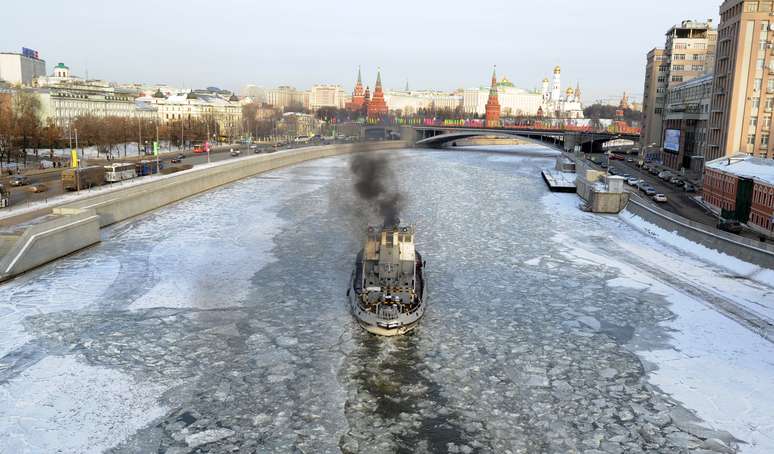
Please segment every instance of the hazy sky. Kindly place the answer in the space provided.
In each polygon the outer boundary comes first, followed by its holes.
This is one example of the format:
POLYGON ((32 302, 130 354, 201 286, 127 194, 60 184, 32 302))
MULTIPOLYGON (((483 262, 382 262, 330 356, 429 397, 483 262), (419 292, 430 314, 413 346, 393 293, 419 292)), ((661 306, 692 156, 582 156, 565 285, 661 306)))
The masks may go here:
POLYGON ((720 0, 666 0, 626 1, 617 0, 467 1, 388 0, 384 1, 230 0, 44 0, 36 2, 3 0, 3 25, 0 29, 0 51, 19 51, 22 46, 35 48, 46 61, 49 73, 57 62, 66 62, 77 75, 83 76, 87 67, 89 78, 200 87, 213 85, 236 90, 248 83, 266 86, 289 84, 305 89, 315 83, 340 83, 349 91, 353 85, 358 65, 362 65, 365 83, 373 86, 377 66, 381 66, 383 81, 387 88, 402 88, 408 79, 411 89, 450 89, 487 84, 494 63, 499 75, 505 75, 520 87, 533 88, 560 63, 564 86, 580 81, 586 102, 619 95, 625 90, 641 97, 646 52, 664 43, 665 30, 684 19, 717 20, 720 0))

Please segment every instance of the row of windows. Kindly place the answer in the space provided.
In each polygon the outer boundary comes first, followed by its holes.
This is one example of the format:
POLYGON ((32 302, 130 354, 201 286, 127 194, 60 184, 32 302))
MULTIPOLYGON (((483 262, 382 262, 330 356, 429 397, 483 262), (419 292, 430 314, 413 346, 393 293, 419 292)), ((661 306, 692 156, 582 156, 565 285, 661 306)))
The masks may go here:
POLYGON ((750 214, 750 222, 751 222, 761 227, 766 230, 771 230, 772 228, 771 218, 761 215, 753 211, 750 214))
POLYGON ((744 3, 744 12, 752 13, 759 12, 773 12, 772 5, 772 1, 760 1, 758 2, 754 1, 744 3))
POLYGON ((765 207, 774 209, 774 187, 768 187, 760 184, 756 184, 753 194, 753 202, 757 204, 765 206, 765 207))

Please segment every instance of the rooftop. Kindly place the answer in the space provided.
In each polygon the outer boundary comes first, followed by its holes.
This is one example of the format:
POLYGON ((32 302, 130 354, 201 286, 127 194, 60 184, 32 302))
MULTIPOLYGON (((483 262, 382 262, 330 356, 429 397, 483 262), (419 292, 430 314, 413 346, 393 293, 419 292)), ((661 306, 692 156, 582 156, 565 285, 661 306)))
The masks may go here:
POLYGON ((722 158, 711 161, 706 164, 706 167, 712 169, 735 175, 740 177, 749 178, 765 184, 774 186, 774 159, 764 159, 742 154, 737 154, 729 158, 722 158))

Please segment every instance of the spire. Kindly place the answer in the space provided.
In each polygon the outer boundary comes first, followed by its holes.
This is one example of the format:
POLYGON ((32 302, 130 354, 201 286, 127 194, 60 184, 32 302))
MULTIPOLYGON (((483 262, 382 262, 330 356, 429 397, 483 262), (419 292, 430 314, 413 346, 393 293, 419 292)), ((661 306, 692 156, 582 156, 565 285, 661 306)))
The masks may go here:
POLYGON ((361 68, 359 64, 358 69, 357 84, 360 85, 362 85, 361 68))
POLYGON ((377 78, 375 88, 375 92, 380 91, 382 87, 380 72, 380 68, 378 68, 377 71, 377 78))
POLYGON ((494 96, 495 98, 497 95, 497 85, 496 68, 496 64, 493 69, 491 85, 490 90, 490 98, 494 96))

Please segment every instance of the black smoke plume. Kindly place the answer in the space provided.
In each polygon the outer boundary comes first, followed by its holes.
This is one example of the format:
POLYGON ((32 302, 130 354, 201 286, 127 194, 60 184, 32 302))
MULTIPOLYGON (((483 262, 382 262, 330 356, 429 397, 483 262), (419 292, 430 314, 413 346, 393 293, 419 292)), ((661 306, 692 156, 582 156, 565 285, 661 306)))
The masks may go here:
POLYGON ((350 161, 350 170, 354 177, 354 189, 359 198, 367 203, 380 214, 383 219, 384 226, 399 225, 399 218, 403 197, 398 188, 394 174, 390 166, 390 162, 384 154, 366 152, 354 154, 350 161))

